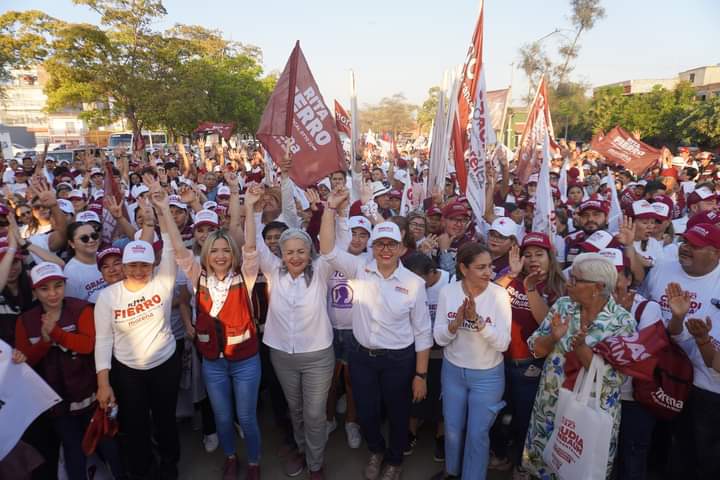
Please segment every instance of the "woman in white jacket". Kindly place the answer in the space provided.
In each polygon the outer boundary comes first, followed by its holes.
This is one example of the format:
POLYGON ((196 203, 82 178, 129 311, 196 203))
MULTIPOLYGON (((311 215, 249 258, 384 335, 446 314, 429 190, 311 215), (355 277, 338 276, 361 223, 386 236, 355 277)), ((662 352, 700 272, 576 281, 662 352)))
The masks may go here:
POLYGON ((444 347, 442 374, 443 411, 445 419, 445 437, 446 471, 436 475, 433 479, 458 478, 486 479, 489 453, 489 432, 497 414, 505 404, 502 400, 505 380, 502 353, 509 347, 511 327, 511 308, 509 296, 505 290, 492 282, 492 258, 486 247, 474 242, 461 247, 457 255, 457 281, 447 285, 440 291, 434 328, 434 338, 439 345, 444 347))

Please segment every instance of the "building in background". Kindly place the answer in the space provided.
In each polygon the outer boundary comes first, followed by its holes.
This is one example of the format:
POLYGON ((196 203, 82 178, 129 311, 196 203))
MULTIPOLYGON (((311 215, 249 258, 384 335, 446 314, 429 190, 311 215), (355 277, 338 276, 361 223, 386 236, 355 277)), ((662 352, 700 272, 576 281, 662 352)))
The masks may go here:
POLYGON ((685 81, 691 84, 696 91, 698 100, 705 100, 714 96, 720 96, 720 64, 714 65, 699 67, 681 72, 680 71, 676 77, 664 79, 650 79, 628 80, 598 86, 593 89, 593 93, 602 90, 614 87, 622 87, 624 95, 630 95, 648 93, 657 85, 669 90, 674 88, 681 81, 685 81))

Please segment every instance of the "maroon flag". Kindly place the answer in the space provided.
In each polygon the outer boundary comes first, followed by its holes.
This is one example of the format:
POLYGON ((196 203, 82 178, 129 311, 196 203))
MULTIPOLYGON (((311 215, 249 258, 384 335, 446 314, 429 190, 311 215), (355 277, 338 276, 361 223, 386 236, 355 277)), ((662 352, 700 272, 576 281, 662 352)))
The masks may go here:
POLYGON ((506 111, 510 98, 510 88, 501 90, 489 91, 487 93, 487 98, 492 126, 495 131, 502 133, 506 111))
MULTIPOLYGON (((112 164, 106 161, 104 176, 104 196, 112 196, 116 203, 122 206, 122 211, 125 218, 129 218, 124 203, 123 195, 118 184, 113 175, 112 164)), ((101 218, 103 222, 101 235, 102 243, 106 244, 111 242, 113 234, 117 225, 117 221, 110 213, 107 208, 103 208, 101 218)))
POLYGON ((133 144, 133 151, 136 152, 144 152, 146 143, 142 134, 137 134, 139 135, 134 135, 133 144))
POLYGON ((661 157, 661 150, 644 143, 636 139, 629 133, 620 127, 618 125, 605 135, 599 135, 593 138, 591 142, 591 149, 596 151, 602 155, 611 163, 622 166, 627 169, 638 175, 643 173, 649 168, 653 166, 661 157))
POLYGON ((344 169, 344 155, 333 118, 322 97, 304 56, 297 42, 262 116, 256 136, 266 148, 273 160, 278 164, 283 157, 286 139, 291 138, 290 152, 293 158, 292 167, 289 174, 293 181, 301 188, 308 187, 333 172, 344 169))
POLYGON ((229 141, 229 139, 235 129, 236 125, 234 122, 229 123, 207 122, 201 122, 198 126, 193 132, 200 135, 217 133, 218 134, 227 141, 229 141))
POLYGON ((335 106, 334 104, 335 111, 336 127, 339 133, 345 133, 349 138, 352 135, 351 130, 351 118, 347 112, 337 100, 335 100, 335 106))
POLYGON ((548 101, 547 86, 547 77, 543 76, 538 87, 535 97, 531 105, 515 158, 516 164, 516 174, 524 185, 531 174, 539 172, 543 157, 538 148, 544 141, 545 129, 549 133, 550 146, 553 150, 559 148, 554 142, 554 135, 548 101))

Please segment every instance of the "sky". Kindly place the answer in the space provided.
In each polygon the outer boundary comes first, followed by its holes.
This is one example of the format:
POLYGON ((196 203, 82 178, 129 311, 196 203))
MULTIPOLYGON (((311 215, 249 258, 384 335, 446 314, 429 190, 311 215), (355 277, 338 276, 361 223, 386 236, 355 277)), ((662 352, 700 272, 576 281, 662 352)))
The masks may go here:
MULTIPOLYGON (((295 41, 299 41, 327 104, 335 98, 347 106, 349 102, 349 70, 355 70, 359 104, 375 103, 384 97, 402 92, 412 103, 422 103, 430 86, 440 85, 445 71, 462 63, 472 36, 479 8, 479 0, 365 0, 350 2, 339 0, 164 0, 168 14, 155 27, 163 29, 178 23, 199 25, 220 30, 226 38, 261 47, 266 71, 282 71, 295 41)), ((669 78, 686 69, 720 63, 720 0, 602 0, 607 16, 580 38, 581 49, 571 79, 584 81, 594 86, 630 79, 669 78)), ((570 0, 485 0, 484 58, 488 90, 511 86, 516 103, 527 93, 528 85, 524 73, 517 68, 519 48, 558 29, 566 29, 562 34, 570 34, 570 0)), ((38 9, 67 21, 97 23, 99 17, 84 6, 74 5, 71 0, 1 0, 0 10, 38 9)), ((543 45, 556 57, 559 33, 543 41, 543 45)))

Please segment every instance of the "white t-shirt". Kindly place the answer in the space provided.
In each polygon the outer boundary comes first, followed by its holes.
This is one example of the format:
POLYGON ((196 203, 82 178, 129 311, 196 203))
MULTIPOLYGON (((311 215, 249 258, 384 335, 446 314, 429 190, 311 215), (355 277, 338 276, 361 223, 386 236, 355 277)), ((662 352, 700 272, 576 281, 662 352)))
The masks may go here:
MULTIPOLYGON (((672 316, 665 294, 665 288, 669 282, 678 283, 684 291, 690 292, 691 300, 691 306, 686 318, 695 318, 704 319, 709 316, 713 324, 710 335, 716 350, 720 350, 720 308, 713 305, 713 300, 720 300, 720 265, 706 275, 697 277, 691 276, 684 272, 677 260, 665 260, 654 267, 646 279, 645 290, 648 298, 657 301, 660 305, 664 322, 667 325, 672 316)), ((672 337, 688 355, 694 367, 694 385, 705 390, 720 393, 720 373, 706 366, 701 354, 693 338, 683 325, 682 334, 672 337)))
POLYGON ((453 335, 448 329, 448 324, 455 319, 456 313, 465 299, 461 281, 455 281, 442 288, 439 297, 433 333, 437 344, 444 347, 444 357, 453 364, 461 368, 478 369, 487 369, 492 368, 503 362, 502 352, 506 351, 509 345, 511 336, 511 307, 509 295, 505 289, 491 282, 485 290, 475 298, 476 312, 479 318, 475 324, 466 321, 453 335), (477 324, 484 321, 485 327, 479 330, 477 324))
POLYGON ((651 266, 654 266, 660 259, 664 258, 663 251, 663 243, 654 238, 649 238, 647 241, 646 248, 643 250, 641 241, 634 241, 634 248, 638 254, 647 260, 652 261, 651 266))
POLYGON ((100 292, 95 307, 96 342, 95 351, 96 371, 111 369, 111 358, 115 357, 119 362, 133 369, 146 370, 156 367, 170 358, 175 351, 176 344, 170 324, 173 292, 176 274, 175 254, 168 236, 163 234, 163 245, 162 260, 152 279, 140 291, 130 292, 121 281, 107 287, 100 292))
POLYGON ((441 276, 438 281, 432 286, 426 288, 427 300, 432 326, 434 326, 435 318, 439 299, 440 291, 450 282, 451 278, 449 272, 441 269, 437 269, 441 276))
POLYGON ((64 272, 67 278, 65 289, 65 296, 79 299, 87 301, 91 303, 95 303, 101 290, 105 288, 106 284, 96 264, 87 264, 80 262, 77 258, 73 258, 65 265, 64 272))

